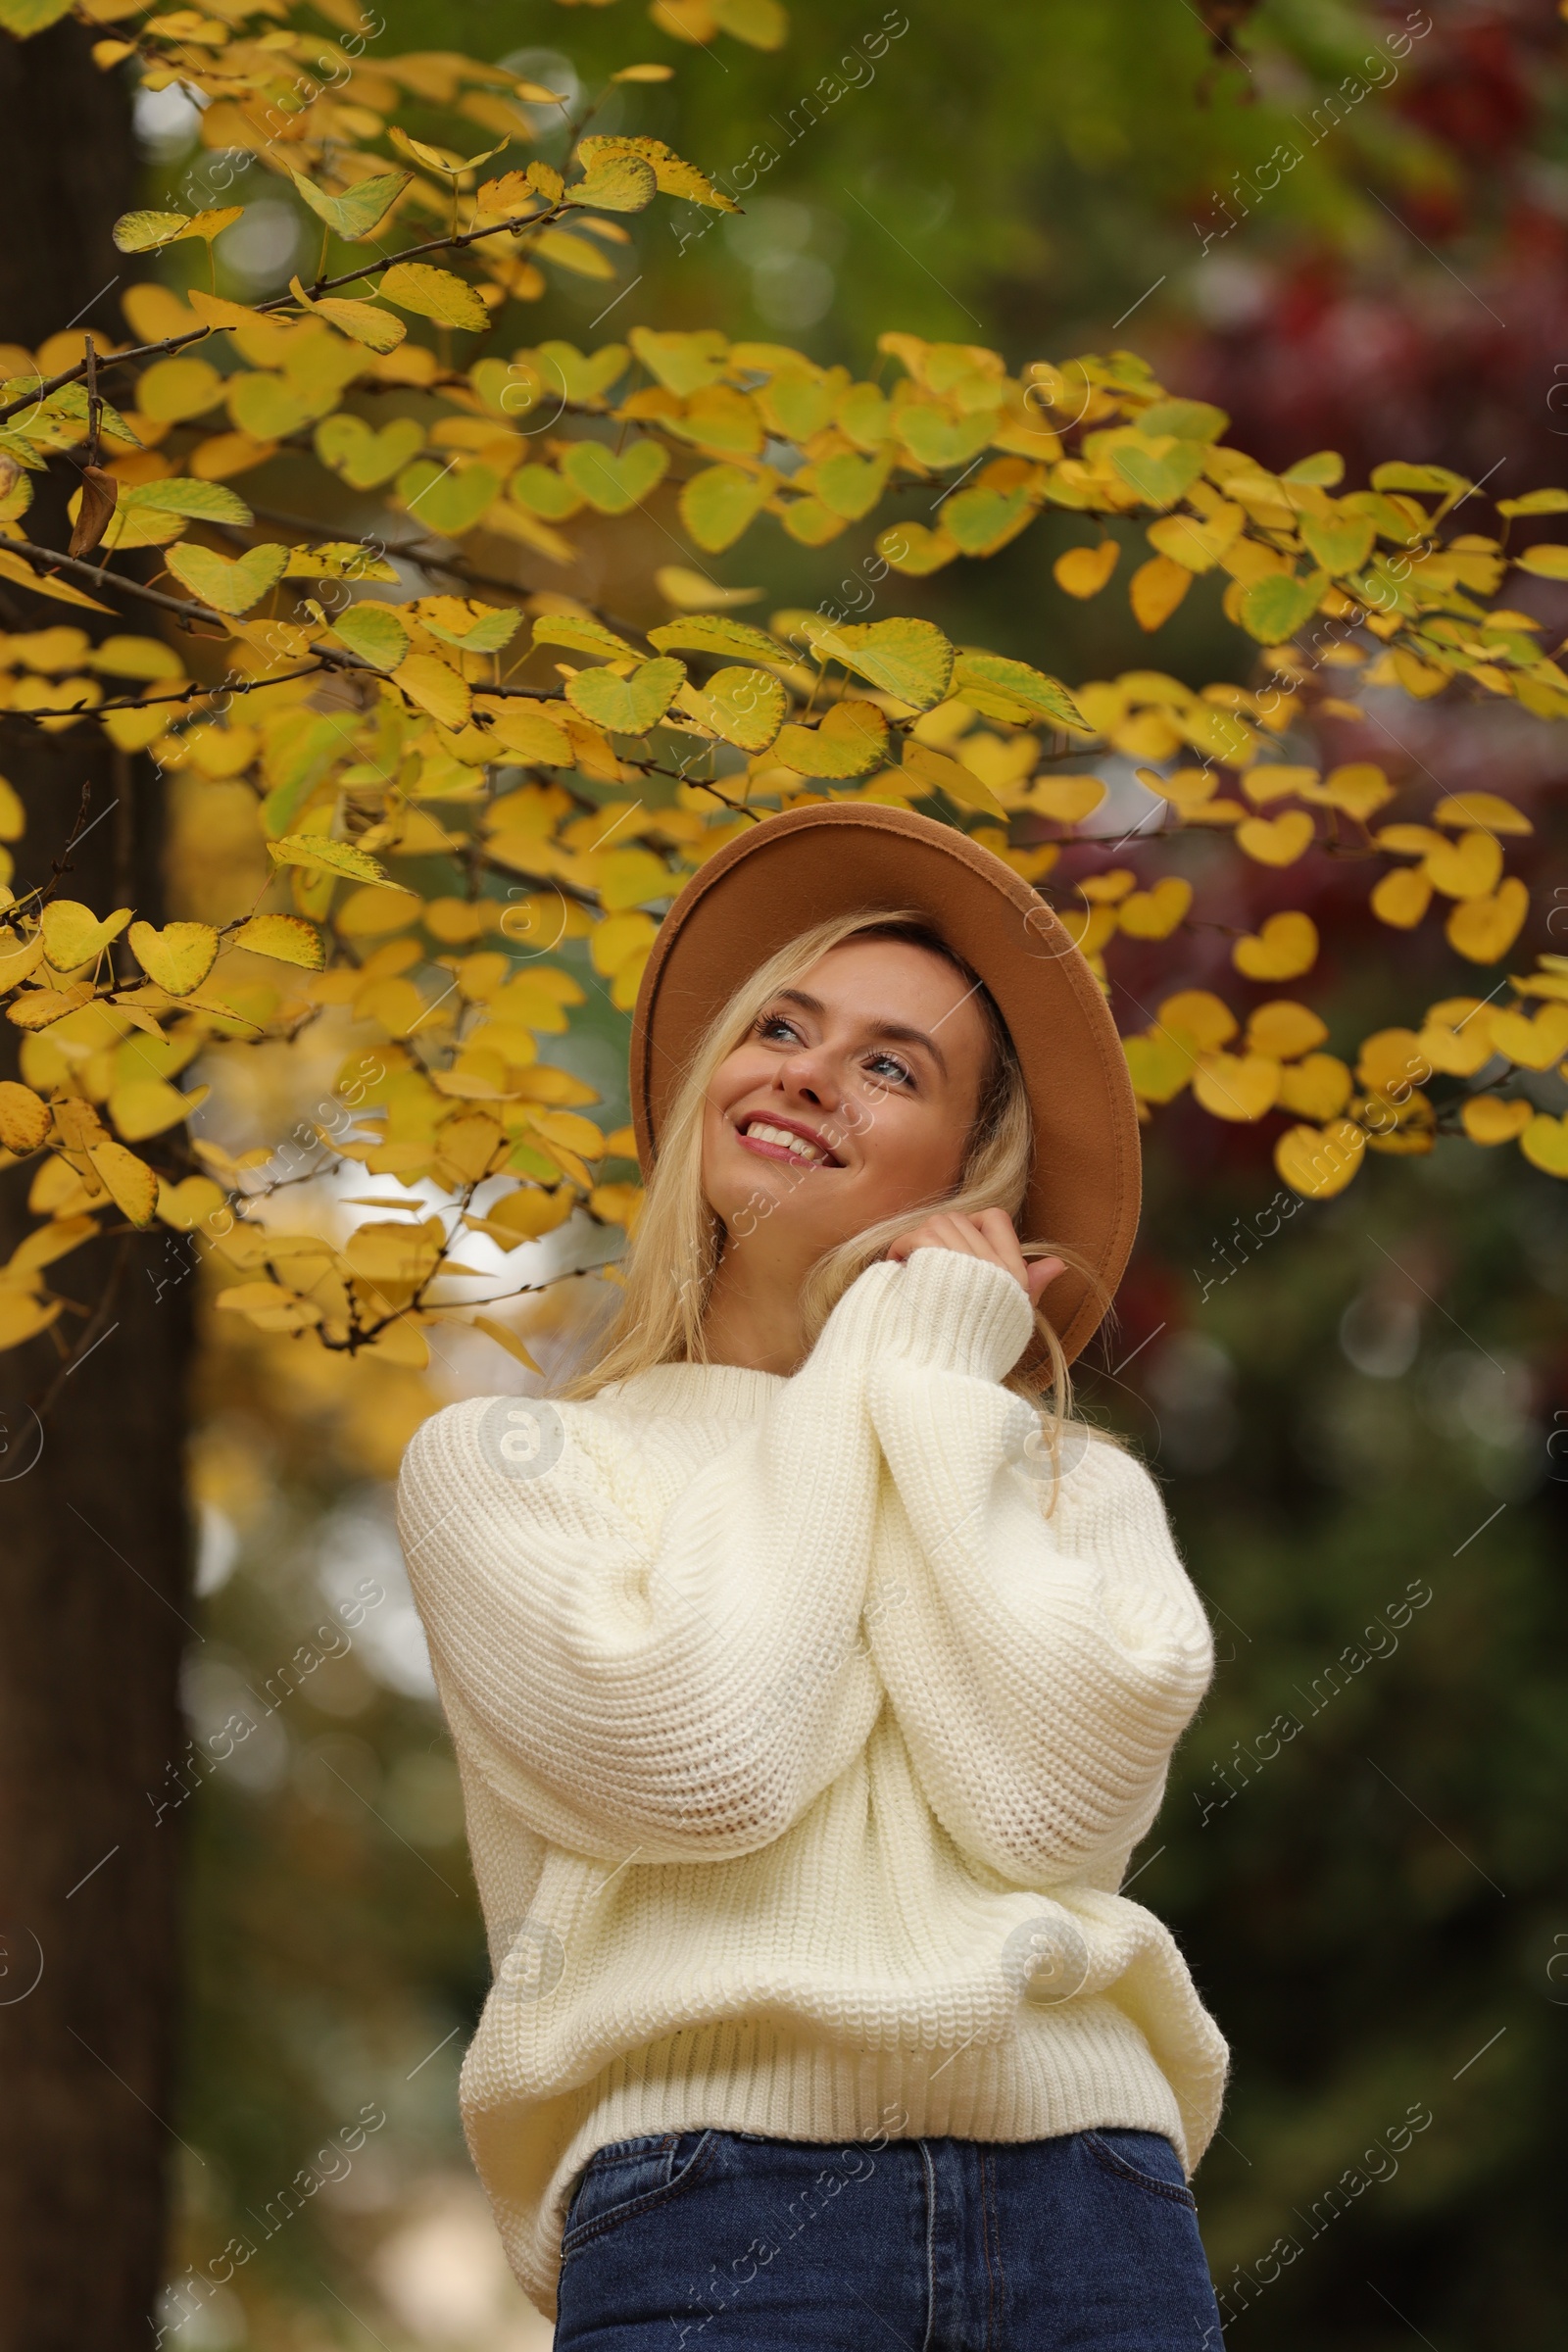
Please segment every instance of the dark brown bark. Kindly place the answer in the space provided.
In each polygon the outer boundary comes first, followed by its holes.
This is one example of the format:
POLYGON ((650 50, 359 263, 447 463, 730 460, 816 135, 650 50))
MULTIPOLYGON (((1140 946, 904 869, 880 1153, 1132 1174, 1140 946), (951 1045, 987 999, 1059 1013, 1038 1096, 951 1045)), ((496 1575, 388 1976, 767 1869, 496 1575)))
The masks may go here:
MULTIPOLYGON (((189 1334, 188 1284, 157 1294, 147 1268, 170 1272, 163 1240, 105 1237, 59 1263, 57 1288, 98 1315, 61 1317, 68 1339, 99 1338, 65 1378, 48 1334, 0 1356, 0 2352, 144 2352, 163 2267, 171 2161, 177 1982, 177 1814, 154 1815, 183 1742, 176 1678, 189 1616, 181 1458, 189 1334), (41 1425, 31 1408, 58 1388, 41 1425)), ((135 172, 123 89, 93 69, 83 28, 64 23, 29 44, 0 39, 0 339, 35 344, 81 310, 84 323, 113 323, 111 220, 134 199, 135 172)), ((29 821, 17 858, 23 884, 46 877, 87 797, 88 822, 64 890, 103 909, 129 903, 158 920, 160 808, 151 764, 122 757, 89 725, 43 738, 17 721, 0 721, 0 766, 23 796, 29 821)), ((15 630, 80 620, 102 633, 114 624, 3 586, 0 625, 15 630)), ((30 1170, 0 1170, 0 1260, 33 1222, 24 1205, 30 1170)), ((41 484, 29 527, 63 547, 65 479, 41 484)), ((18 1032, 0 1023, 0 1075, 15 1075, 18 1032)))

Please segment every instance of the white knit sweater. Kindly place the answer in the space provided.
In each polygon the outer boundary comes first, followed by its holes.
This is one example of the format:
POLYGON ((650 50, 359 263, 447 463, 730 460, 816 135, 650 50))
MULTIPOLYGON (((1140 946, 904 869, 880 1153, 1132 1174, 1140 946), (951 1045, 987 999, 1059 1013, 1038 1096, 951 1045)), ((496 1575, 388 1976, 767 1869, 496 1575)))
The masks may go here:
POLYGON ((1037 1416, 1000 1383, 1028 1343, 1032 1318, 1018 1283, 985 1261, 930 1248, 861 1274, 792 1379, 725 1366, 664 1365, 573 1405, 475 1399, 439 1412, 414 1438, 400 1484, 402 1537, 465 1786, 468 1835, 497 1974, 461 2079, 465 2127, 518 2279, 553 2314, 564 2213, 574 2177, 598 2145, 632 2134, 710 2126, 824 2141, 876 2132, 1019 2141, 1100 2125, 1164 2132, 1193 2169, 1217 2122, 1227 2052, 1164 1926, 1114 1889, 1159 1806, 1170 1753, 1208 1682, 1211 1639, 1146 1471, 1099 1441, 1058 1481, 1054 1511, 1031 1449, 1037 1416))

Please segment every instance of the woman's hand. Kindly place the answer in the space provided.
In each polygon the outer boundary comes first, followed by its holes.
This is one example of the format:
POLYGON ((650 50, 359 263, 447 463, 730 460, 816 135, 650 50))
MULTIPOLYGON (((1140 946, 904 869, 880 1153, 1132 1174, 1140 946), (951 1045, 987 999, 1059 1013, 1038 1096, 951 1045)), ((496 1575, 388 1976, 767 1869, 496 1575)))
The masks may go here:
POLYGON ((1009 1273, 1025 1291, 1032 1306, 1036 1305, 1049 1284, 1065 1269, 1065 1261, 1056 1255, 1026 1262, 1010 1220, 1001 1208, 990 1208, 971 1215, 954 1212, 938 1212, 893 1243, 886 1253, 889 1259, 902 1262, 919 1248, 940 1248, 982 1258, 1009 1273))

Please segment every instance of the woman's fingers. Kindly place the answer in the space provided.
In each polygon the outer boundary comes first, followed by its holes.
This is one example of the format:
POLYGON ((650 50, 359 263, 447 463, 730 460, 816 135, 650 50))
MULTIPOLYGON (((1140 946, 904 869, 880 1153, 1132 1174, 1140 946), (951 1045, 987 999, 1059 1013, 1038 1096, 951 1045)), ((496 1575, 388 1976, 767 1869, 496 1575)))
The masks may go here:
POLYGON ((1058 1256, 1049 1256, 1027 1264, 1026 1285, 1032 1304, 1038 1304, 1042 1296, 1051 1283, 1065 1269, 1065 1261, 1058 1256))

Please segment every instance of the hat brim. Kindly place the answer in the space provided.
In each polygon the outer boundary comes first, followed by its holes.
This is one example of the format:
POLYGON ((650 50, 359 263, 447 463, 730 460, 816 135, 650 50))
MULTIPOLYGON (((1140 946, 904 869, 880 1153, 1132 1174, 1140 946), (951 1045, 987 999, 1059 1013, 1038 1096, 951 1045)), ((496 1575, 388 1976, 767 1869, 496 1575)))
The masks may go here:
POLYGON ((992 994, 1017 1050, 1034 1116, 1034 1160, 1019 1225, 1023 1239, 1068 1246, 1094 1269, 1099 1289, 1069 1268, 1049 1293, 1050 1313, 1070 1361, 1091 1339, 1123 1273, 1137 1230, 1141 1196, 1140 1128, 1127 1065, 1106 1002, 1088 964, 1052 909, 1001 858, 955 828, 906 810, 870 804, 823 804, 765 819, 714 855, 682 889, 662 921, 639 988, 631 1049, 632 1114, 641 1165, 650 1171, 667 1110, 714 1014, 764 960, 812 925, 858 909, 913 909, 972 967, 992 994))

